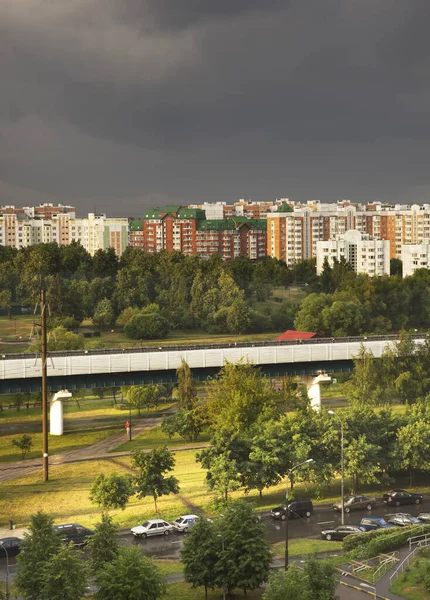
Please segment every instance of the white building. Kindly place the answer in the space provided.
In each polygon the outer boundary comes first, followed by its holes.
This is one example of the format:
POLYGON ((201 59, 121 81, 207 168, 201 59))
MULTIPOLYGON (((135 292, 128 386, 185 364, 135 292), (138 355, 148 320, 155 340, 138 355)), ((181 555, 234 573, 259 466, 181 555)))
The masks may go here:
POLYGON ((333 266, 334 258, 339 261, 343 258, 350 263, 355 273, 362 273, 372 276, 390 275, 390 244, 388 240, 380 240, 370 239, 370 235, 361 233, 356 230, 349 230, 342 234, 338 234, 332 239, 325 241, 318 241, 316 244, 316 253, 317 275, 321 274, 325 259, 327 259, 330 266, 333 266))
POLYGON ((430 243, 403 245, 401 249, 401 258, 403 265, 403 277, 410 276, 418 269, 430 269, 430 243))

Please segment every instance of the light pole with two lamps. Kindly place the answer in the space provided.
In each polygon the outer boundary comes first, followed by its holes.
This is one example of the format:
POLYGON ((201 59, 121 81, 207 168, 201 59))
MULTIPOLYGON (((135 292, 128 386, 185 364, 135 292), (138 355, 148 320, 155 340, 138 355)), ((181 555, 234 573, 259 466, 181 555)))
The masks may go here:
POLYGON ((9 558, 7 550, 3 542, 1 540, 0 542, 0 546, 4 551, 6 555, 6 597, 5 595, 6 600, 9 600, 10 598, 9 580, 10 576, 9 567, 9 558))
POLYGON ((313 458, 310 458, 296 465, 288 470, 287 474, 286 497, 286 508, 285 531, 285 562, 284 567, 286 571, 288 568, 289 555, 288 554, 288 520, 289 516, 288 501, 288 488, 289 480, 291 480, 291 473, 301 466, 308 463, 313 462, 313 458))
POLYGON ((340 424, 341 436, 341 522, 344 526, 344 512, 345 514, 344 505, 344 432, 343 421, 341 417, 336 413, 332 410, 328 410, 328 414, 335 416, 339 420, 340 424))

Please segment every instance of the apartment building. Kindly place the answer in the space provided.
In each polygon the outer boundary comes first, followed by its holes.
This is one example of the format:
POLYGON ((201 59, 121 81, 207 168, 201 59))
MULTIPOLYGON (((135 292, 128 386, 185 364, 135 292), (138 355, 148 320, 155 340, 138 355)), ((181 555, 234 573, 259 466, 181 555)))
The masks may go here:
POLYGON ((87 218, 75 218, 75 208, 69 207, 46 205, 41 205, 40 207, 17 209, 13 207, 0 207, 0 245, 11 246, 21 248, 41 243, 56 243, 61 246, 68 245, 73 241, 78 241, 92 256, 99 249, 114 248, 119 257, 128 245, 128 218, 107 218, 105 214, 100 215, 88 214, 87 218))
POLYGON ((403 245, 401 251, 401 258, 403 265, 403 277, 410 276, 414 274, 417 269, 430 269, 430 239, 427 243, 406 245, 403 245))
POLYGON ((327 241, 352 229, 368 235, 374 240, 388 240, 390 258, 401 258, 402 246, 406 244, 416 244, 430 238, 430 205, 386 205, 375 203, 365 206, 350 203, 347 199, 334 204, 323 204, 318 201, 309 201, 305 204, 288 203, 284 202, 276 211, 267 215, 267 255, 283 260, 290 265, 301 260, 316 257, 316 246, 319 241, 327 241))
POLYGON ((171 251, 177 250, 185 254, 207 257, 213 254, 219 254, 226 260, 245 255, 254 261, 266 255, 266 220, 249 219, 245 217, 236 217, 229 219, 207 219, 204 209, 176 206, 166 206, 162 208, 150 209, 144 215, 142 221, 134 220, 130 223, 130 231, 129 244, 134 247, 139 247, 150 253, 158 252, 162 250, 171 251))
POLYGON ((339 261, 343 258, 351 265, 355 273, 359 273, 366 274, 370 276, 381 276, 390 274, 390 244, 388 240, 373 240, 369 234, 364 234, 356 230, 349 230, 343 234, 334 236, 336 238, 325 241, 318 241, 316 244, 316 262, 317 274, 320 275, 323 270, 324 264, 327 259, 329 266, 333 266, 335 259, 339 261))

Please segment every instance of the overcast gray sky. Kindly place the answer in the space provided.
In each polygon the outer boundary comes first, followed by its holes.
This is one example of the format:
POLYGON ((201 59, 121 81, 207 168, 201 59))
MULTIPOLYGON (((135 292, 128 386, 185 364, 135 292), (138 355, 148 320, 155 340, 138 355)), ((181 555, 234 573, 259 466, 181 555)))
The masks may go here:
POLYGON ((344 198, 360 201, 430 202, 429 146, 430 142, 430 45, 428 33, 430 1, 424 0, 0 0, 0 203, 30 204, 48 201, 73 203, 82 215, 91 210, 106 211, 109 216, 139 216, 145 207, 167 203, 232 202, 241 197, 263 200, 285 197, 303 201, 314 197, 326 202, 344 198))

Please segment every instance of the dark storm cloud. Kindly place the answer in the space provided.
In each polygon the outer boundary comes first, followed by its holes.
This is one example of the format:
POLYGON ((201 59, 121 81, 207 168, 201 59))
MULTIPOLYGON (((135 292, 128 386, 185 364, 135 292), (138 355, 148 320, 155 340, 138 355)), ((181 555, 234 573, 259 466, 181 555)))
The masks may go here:
POLYGON ((31 193, 69 200, 85 211, 89 200, 111 213, 139 213, 140 206, 169 199, 184 202, 231 200, 242 194, 267 200, 282 195, 304 200, 317 196, 329 202, 347 196, 360 201, 375 198, 411 201, 427 200, 430 184, 425 159, 429 142, 429 44, 426 34, 430 5, 422 0, 387 0, 381 4, 370 0, 112 0, 4 0, 0 5, 0 66, 2 74, 0 160, 0 204, 22 192, 26 203, 31 193))

